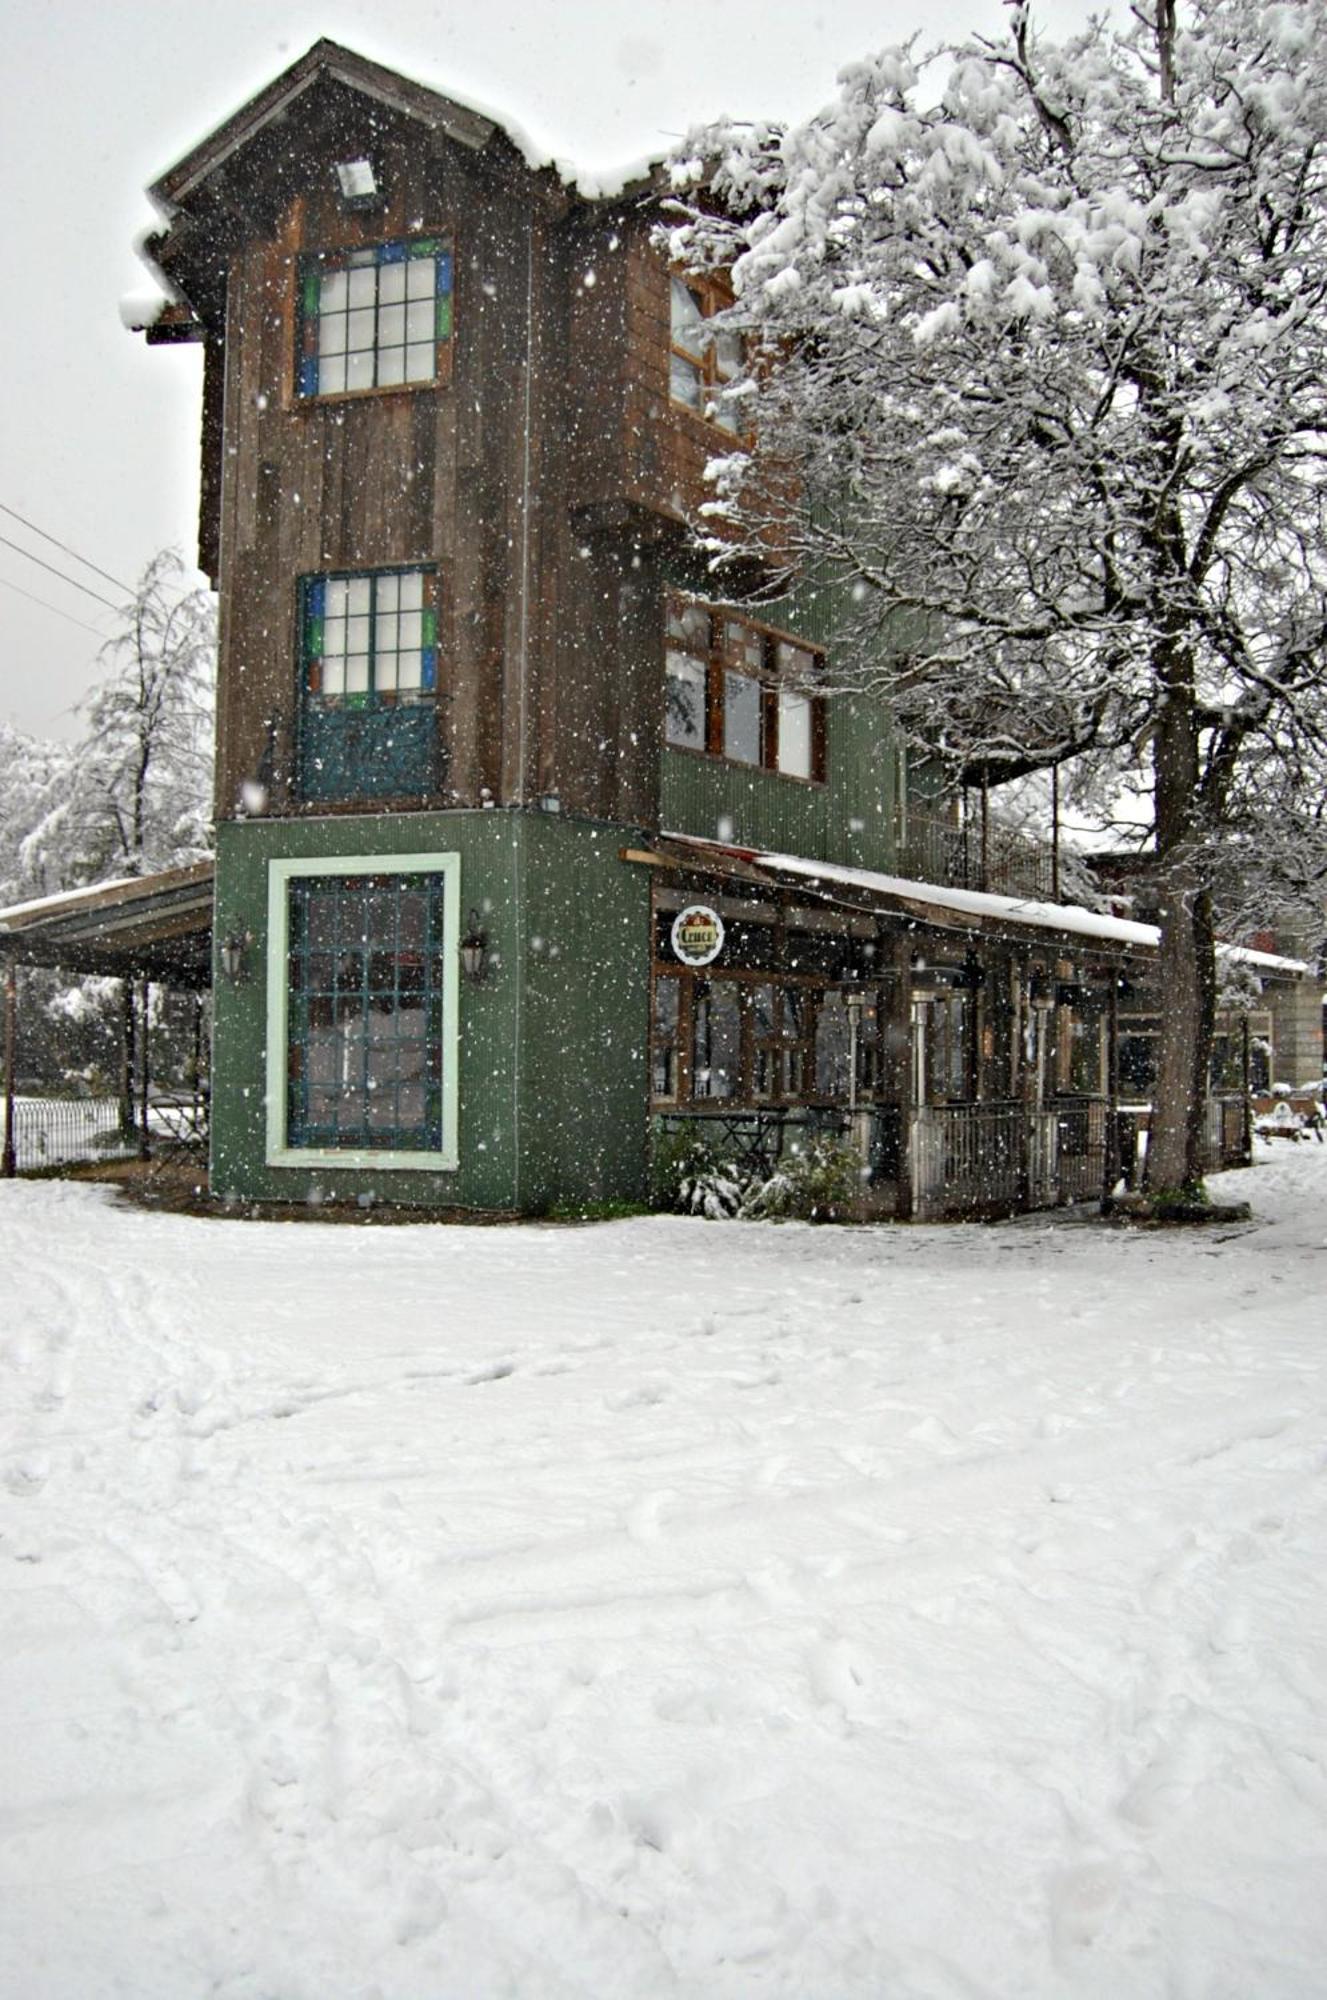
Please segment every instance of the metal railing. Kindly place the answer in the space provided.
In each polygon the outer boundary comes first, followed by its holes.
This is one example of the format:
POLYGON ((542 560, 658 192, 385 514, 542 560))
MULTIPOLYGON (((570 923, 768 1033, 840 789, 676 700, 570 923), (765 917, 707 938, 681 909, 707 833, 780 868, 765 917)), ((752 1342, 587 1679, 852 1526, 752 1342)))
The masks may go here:
MULTIPOLYGON (((20 1173, 134 1157, 142 1150, 137 1123, 125 1123, 119 1098, 65 1097, 25 1094, 16 1098, 14 1110, 14 1151, 16 1171, 20 1173)), ((206 1144, 208 1128, 208 1103, 205 1094, 155 1097, 148 1106, 148 1142, 154 1155, 180 1147, 206 1144)), ((0 1100, 0 1142, 4 1135, 4 1105, 0 1100)))
POLYGON ((984 867, 980 830, 910 809, 898 851, 897 872, 912 879, 950 886, 1049 901, 1055 900, 1054 872, 1050 850, 1034 841, 996 825, 988 830, 984 867))
MULTIPOLYGON (((18 1172, 132 1156, 138 1150, 138 1133, 123 1126, 118 1098, 65 1098, 24 1095, 17 1098, 14 1107, 14 1155, 18 1172)), ((4 1111, 0 1105, 0 1133, 4 1126, 4 1111)))
POLYGON ((921 1107, 913 1116, 910 1143, 910 1157, 914 1214, 920 1219, 1012 1209, 1026 1204, 1028 1112, 1018 1103, 987 1103, 921 1107))

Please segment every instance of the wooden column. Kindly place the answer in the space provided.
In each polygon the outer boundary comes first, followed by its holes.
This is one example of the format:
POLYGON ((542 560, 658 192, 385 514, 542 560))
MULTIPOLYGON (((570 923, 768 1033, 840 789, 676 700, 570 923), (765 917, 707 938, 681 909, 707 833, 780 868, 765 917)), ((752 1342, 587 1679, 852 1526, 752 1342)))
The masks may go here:
POLYGON ((890 940, 889 955, 890 976, 884 988, 887 1004, 881 1024, 884 1095, 896 1106, 899 1123, 899 1143, 896 1176, 896 1215, 901 1219, 910 1219, 914 1210, 910 1148, 913 1113, 913 1066, 911 993, 912 935, 907 929, 899 929, 890 940))
POLYGON ((139 982, 138 1032, 140 1065, 139 1078, 138 1155, 143 1161, 149 1157, 148 1103, 149 1099, 149 981, 145 978, 139 982))
POLYGON ((1119 1106, 1119 1033, 1118 1006, 1120 970, 1113 967, 1109 978, 1106 1024, 1107 1093, 1106 1124, 1103 1157, 1103 1208, 1108 1206, 1116 1183, 1122 1170, 1119 1106))
POLYGON ((11 960, 6 969, 4 1039, 5 1065, 5 1130, 1 1171, 4 1177, 14 1177, 17 1171, 15 1122, 16 1102, 17 1010, 17 968, 11 960))

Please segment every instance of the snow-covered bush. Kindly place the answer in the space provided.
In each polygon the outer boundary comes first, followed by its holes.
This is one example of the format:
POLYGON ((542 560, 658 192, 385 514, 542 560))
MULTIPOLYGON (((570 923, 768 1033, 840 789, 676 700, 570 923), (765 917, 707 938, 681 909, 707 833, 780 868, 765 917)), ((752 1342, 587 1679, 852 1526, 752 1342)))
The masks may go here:
POLYGON ((752 1219, 796 1218, 819 1223, 846 1219, 860 1188, 861 1163, 855 1151, 841 1140, 822 1135, 784 1157, 770 1177, 754 1182, 741 1204, 741 1216, 752 1219))

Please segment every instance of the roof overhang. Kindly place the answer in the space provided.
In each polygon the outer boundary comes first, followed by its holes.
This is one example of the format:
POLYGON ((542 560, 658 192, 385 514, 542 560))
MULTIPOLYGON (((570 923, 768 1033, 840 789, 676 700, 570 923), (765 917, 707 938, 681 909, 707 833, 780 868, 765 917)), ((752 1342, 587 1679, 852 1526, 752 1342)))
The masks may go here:
POLYGON ((169 214, 273 124, 287 117, 306 95, 327 81, 339 82, 353 92, 472 150, 482 149, 499 129, 495 121, 325 37, 180 159, 148 189, 151 197, 169 214))
POLYGON ((955 937, 1016 943, 1063 955, 1088 953, 1109 961, 1146 960, 1156 955, 1155 928, 1103 915, 1071 905, 1056 905, 921 882, 850 867, 675 834, 665 834, 645 848, 628 850, 631 859, 684 877, 741 884, 856 916, 868 916, 955 937))
POLYGON ((145 978, 182 988, 205 989, 211 984, 214 864, 209 860, 149 876, 109 881, 0 910, 0 962, 60 968, 73 973, 145 978))

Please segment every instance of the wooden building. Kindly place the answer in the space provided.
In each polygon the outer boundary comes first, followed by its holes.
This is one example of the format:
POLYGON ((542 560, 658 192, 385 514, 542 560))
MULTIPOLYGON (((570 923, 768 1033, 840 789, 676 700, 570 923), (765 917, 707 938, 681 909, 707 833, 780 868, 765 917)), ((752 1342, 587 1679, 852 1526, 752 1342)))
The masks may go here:
POLYGON ((902 769, 882 700, 826 693, 828 609, 810 588, 754 613, 713 599, 688 534, 708 459, 735 434, 730 338, 705 329, 721 295, 669 267, 652 243, 653 185, 592 197, 537 163, 494 121, 324 40, 155 183, 164 226, 147 247, 173 298, 148 338, 201 341, 206 352, 199 546, 220 597, 213 1190, 260 1200, 324 1195, 519 1210, 644 1195, 652 1130, 688 1119, 766 1157, 813 1129, 851 1130, 881 1210, 924 1214, 1026 1205, 1098 1191, 1107 1168, 1113 1009, 1122 971, 1152 951, 1142 926, 899 880, 902 769))

